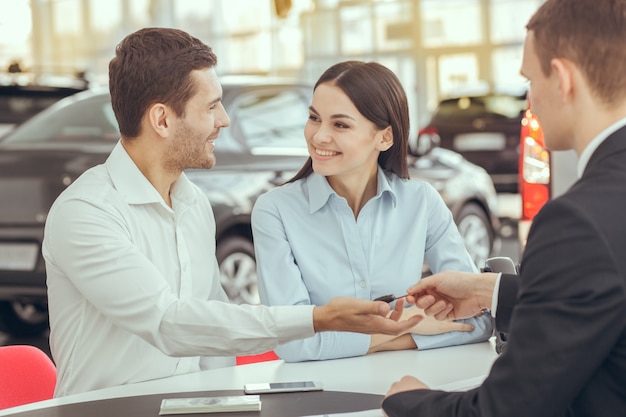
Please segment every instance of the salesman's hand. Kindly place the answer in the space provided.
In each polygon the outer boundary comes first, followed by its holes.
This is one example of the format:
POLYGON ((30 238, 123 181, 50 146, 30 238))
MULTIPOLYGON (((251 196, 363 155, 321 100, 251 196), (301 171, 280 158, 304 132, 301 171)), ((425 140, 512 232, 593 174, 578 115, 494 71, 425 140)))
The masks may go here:
POLYGON ((323 306, 316 306, 313 311, 314 327, 315 332, 330 331, 344 331, 371 334, 379 333, 393 335, 405 333, 419 322, 424 317, 419 315, 413 315, 407 318, 402 318, 403 303, 398 303, 392 312, 388 303, 380 301, 370 301, 349 297, 335 297, 323 306))
MULTIPOLYGON (((385 396, 385 399, 393 395, 401 392, 417 390, 418 389, 430 389, 428 386, 416 378, 411 376, 404 376, 401 380, 394 383, 392 385, 385 396)), ((387 417, 388 415, 383 408, 383 416, 387 417)))
POLYGON ((404 376, 401 380, 394 383, 392 385, 386 394, 385 398, 400 392, 409 391, 419 389, 430 389, 428 386, 418 379, 414 377, 410 376, 404 376))
POLYGON ((480 274, 463 272, 445 271, 421 279, 418 283, 407 290, 408 295, 407 300, 423 309, 427 315, 433 316, 439 320, 462 319, 476 316, 481 314, 482 310, 490 308, 494 287, 498 273, 484 273, 480 274))

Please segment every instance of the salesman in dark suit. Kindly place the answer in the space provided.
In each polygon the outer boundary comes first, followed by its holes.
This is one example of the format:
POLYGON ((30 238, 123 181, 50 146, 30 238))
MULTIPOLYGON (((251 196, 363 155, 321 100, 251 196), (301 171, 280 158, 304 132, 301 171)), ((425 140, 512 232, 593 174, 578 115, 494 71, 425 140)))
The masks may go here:
POLYGON ((393 384, 381 406, 388 416, 481 416, 485 417, 546 416, 626 416, 626 0, 547 0, 529 21, 521 72, 530 82, 531 107, 541 121, 547 146, 552 150, 574 149, 579 156, 580 180, 564 195, 546 204, 534 220, 523 257, 519 276, 446 272, 423 279, 409 290, 409 301, 415 301, 430 314, 442 319, 473 316, 486 309, 495 314, 497 329, 509 332, 507 348, 494 364, 482 386, 466 392, 446 392, 431 390, 416 378, 408 376, 393 384))

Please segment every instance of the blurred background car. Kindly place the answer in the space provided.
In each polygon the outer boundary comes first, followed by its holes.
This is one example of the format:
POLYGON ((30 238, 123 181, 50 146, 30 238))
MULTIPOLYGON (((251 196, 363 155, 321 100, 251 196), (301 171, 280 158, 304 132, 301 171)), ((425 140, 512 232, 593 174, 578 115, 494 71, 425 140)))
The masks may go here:
POLYGON ((460 153, 467 160, 486 169, 492 179, 498 193, 518 193, 519 140, 522 118, 527 107, 526 92, 517 94, 506 93, 495 93, 483 95, 469 95, 450 98, 440 101, 427 125, 419 131, 420 141, 428 140, 434 145, 460 153))
POLYGON ((63 77, 55 77, 55 79, 35 77, 25 73, 0 76, 0 137, 16 126, 63 98, 87 89, 88 83, 83 79, 63 77))
MULTIPOLYGON (((63 99, 17 128, 0 141, 0 195, 11 197, 0 199, 0 331, 19 336, 36 335, 47 329, 47 301, 44 262, 40 251, 44 225, 49 208, 60 193, 87 169, 104 161, 119 139, 119 133, 107 90, 92 89, 63 99)), ((186 175, 206 193, 211 202, 216 220, 216 253, 224 289, 231 300, 237 303, 258 303, 255 261, 250 223, 252 206, 259 195, 289 179, 303 164, 308 154, 303 134, 312 88, 298 83, 252 77, 222 77, 223 103, 231 119, 231 127, 222 130, 215 149, 217 164, 212 170, 187 170, 186 175)), ((451 209, 469 251, 478 266, 482 265, 491 252, 498 228, 498 220, 495 215, 497 200, 493 184, 485 170, 470 163, 449 149, 426 149, 412 151, 409 161, 411 177, 426 180, 435 186, 451 209)))
POLYGON ((520 253, 524 249, 529 231, 534 217, 548 200, 557 197, 567 191, 578 178, 577 169, 578 157, 574 150, 550 152, 545 145, 543 130, 538 118, 527 108, 521 121, 519 171, 519 190, 521 198, 522 208, 518 226, 518 237, 520 245, 520 253))

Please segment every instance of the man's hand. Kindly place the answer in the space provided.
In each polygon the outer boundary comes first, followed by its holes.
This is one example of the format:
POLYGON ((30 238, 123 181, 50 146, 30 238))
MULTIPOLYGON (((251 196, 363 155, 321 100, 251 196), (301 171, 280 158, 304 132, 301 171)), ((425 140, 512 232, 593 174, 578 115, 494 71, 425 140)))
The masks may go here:
POLYGON ((477 316, 485 309, 490 309, 493 291, 498 274, 494 273, 484 273, 480 274, 463 272, 446 271, 421 279, 418 283, 407 290, 408 295, 407 302, 414 303, 425 311, 426 315, 433 316, 439 320, 454 320, 477 316))
POLYGON ((396 382, 392 384, 385 397, 385 398, 397 393, 401 392, 414 390, 419 389, 430 389, 428 386, 416 378, 411 376, 404 376, 401 380, 396 382))
POLYGON ((388 303, 380 301, 370 301, 349 297, 335 297, 323 306, 316 306, 313 311, 314 332, 331 331, 340 331, 355 332, 367 334, 381 334, 396 335, 405 333, 419 322, 424 317, 419 315, 402 318, 403 303, 397 303, 395 308, 392 312, 388 303))

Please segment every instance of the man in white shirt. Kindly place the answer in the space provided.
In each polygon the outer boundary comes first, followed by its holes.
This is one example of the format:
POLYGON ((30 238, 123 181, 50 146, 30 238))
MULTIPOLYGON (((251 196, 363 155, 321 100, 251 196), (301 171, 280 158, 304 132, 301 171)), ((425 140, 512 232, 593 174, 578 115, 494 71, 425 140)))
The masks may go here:
POLYGON ((55 396, 59 396, 235 364, 231 355, 265 352, 280 344, 328 330, 396 334, 406 331, 420 320, 419 316, 398 322, 402 306, 390 313, 388 304, 347 298, 334 299, 324 306, 271 307, 229 304, 220 283, 215 251, 215 222, 208 198, 182 174, 188 168, 210 169, 215 165, 214 144, 220 130, 230 122, 221 102, 222 90, 215 73, 216 57, 208 46, 183 31, 152 27, 131 34, 119 44, 109 67, 110 87, 113 108, 120 128, 121 139, 105 163, 87 171, 60 195, 49 212, 42 251, 46 262, 50 320, 50 345, 58 373, 55 396))

